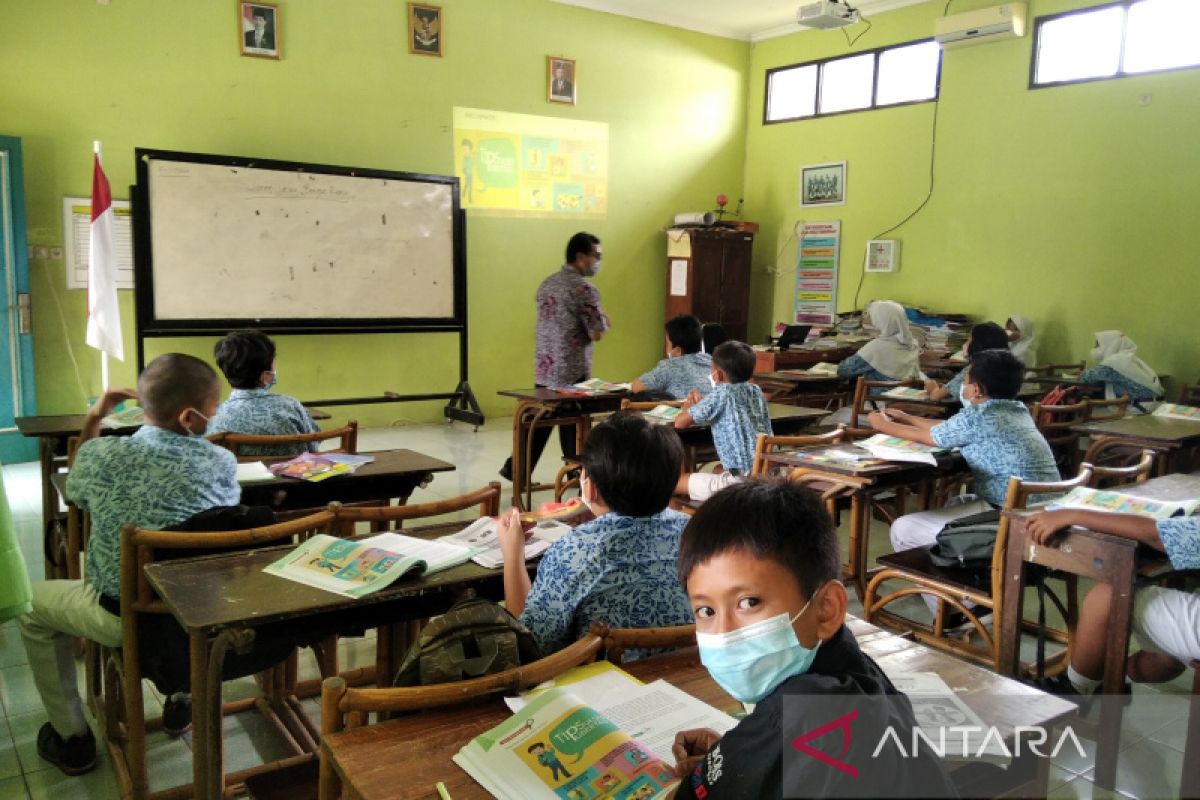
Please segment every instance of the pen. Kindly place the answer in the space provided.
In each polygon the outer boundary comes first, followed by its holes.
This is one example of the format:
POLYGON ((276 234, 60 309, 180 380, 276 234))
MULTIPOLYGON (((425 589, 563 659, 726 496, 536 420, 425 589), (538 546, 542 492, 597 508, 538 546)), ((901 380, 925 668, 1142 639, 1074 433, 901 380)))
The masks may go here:
POLYGON ((443 782, 438 781, 435 786, 440 799, 441 800, 452 800, 450 795, 443 782))

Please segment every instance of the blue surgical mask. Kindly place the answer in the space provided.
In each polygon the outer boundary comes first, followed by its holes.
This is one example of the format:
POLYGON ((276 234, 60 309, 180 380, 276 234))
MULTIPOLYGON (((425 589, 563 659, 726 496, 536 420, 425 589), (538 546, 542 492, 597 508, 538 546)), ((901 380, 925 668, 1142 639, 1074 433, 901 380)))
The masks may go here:
POLYGON ((718 634, 696 633, 701 661, 718 685, 734 698, 744 703, 758 703, 789 677, 806 673, 810 668, 821 643, 810 649, 801 645, 791 625, 812 603, 811 599, 793 618, 784 613, 741 628, 718 634))
POLYGON ((278 380, 278 375, 276 370, 270 370, 271 376, 269 381, 265 384, 263 388, 269 390, 277 384, 278 380))

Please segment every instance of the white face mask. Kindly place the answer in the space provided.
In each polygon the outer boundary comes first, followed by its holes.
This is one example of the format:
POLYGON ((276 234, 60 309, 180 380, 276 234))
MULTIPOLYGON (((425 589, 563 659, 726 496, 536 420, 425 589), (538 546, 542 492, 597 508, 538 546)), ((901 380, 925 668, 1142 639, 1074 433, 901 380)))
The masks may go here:
POLYGON ((717 385, 716 379, 711 373, 707 376, 711 386, 715 389, 717 385))
POLYGON ((959 399, 962 406, 965 407, 971 405, 971 401, 966 397, 966 384, 964 381, 959 388, 959 399))
POLYGON ((189 434, 194 437, 200 437, 204 436, 211 421, 209 417, 206 416, 197 409, 191 408, 190 410, 204 420, 204 427, 199 433, 192 431, 189 426, 186 428, 189 434))

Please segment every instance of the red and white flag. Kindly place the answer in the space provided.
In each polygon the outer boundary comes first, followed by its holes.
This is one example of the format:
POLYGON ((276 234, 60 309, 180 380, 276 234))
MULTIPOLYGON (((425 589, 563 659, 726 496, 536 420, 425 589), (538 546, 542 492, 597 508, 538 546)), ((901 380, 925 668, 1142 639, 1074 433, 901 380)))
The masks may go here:
POLYGON ((101 166, 99 153, 95 153, 94 160, 88 270, 88 316, 86 339, 88 345, 123 361, 123 344, 117 290, 117 257, 114 239, 114 217, 110 186, 101 166))

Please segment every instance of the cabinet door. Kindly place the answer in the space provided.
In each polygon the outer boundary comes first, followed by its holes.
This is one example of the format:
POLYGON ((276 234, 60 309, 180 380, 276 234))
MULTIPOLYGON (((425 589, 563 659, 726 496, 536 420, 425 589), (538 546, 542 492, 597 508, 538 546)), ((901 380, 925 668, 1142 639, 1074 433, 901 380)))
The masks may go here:
POLYGON ((727 237, 723 241, 720 302, 720 321, 730 338, 746 341, 747 332, 751 266, 751 256, 753 236, 748 234, 741 234, 727 237))
POLYGON ((723 285, 724 244, 722 239, 709 236, 692 235, 692 306, 691 311, 702 323, 717 322, 724 323, 721 317, 723 285))

